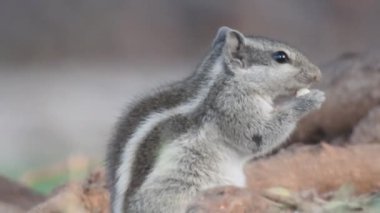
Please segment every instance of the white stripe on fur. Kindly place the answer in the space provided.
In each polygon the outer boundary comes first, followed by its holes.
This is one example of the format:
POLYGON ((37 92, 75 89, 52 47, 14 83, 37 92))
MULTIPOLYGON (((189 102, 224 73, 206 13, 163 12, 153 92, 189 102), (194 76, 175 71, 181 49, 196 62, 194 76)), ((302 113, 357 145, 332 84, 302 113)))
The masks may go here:
POLYGON ((130 182, 131 178, 132 167, 135 157, 135 155, 141 143, 149 132, 159 123, 173 116, 173 115, 190 113, 196 109, 199 105, 206 97, 218 74, 218 73, 222 71, 222 62, 219 58, 219 60, 215 62, 214 66, 208 76, 210 80, 207 84, 203 85, 196 96, 191 100, 185 103, 173 108, 160 112, 155 112, 151 114, 138 126, 126 145, 122 154, 121 160, 122 162, 120 166, 117 171, 117 175, 118 179, 116 183, 116 190, 115 201, 113 204, 113 211, 116 213, 122 213, 123 204, 125 193, 130 182))

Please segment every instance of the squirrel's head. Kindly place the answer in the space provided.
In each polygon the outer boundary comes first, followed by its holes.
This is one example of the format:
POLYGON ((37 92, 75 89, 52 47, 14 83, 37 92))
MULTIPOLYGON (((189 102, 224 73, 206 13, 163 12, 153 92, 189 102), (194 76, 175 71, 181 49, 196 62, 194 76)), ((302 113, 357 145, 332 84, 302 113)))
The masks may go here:
POLYGON ((283 95, 290 95, 294 94, 299 90, 303 88, 307 88, 314 82, 319 80, 321 76, 319 68, 310 62, 303 54, 291 47, 281 42, 261 37, 244 36, 242 33, 227 27, 221 27, 218 32, 213 42, 213 48, 221 48, 223 61, 227 73, 231 75, 246 86, 273 98, 283 95))

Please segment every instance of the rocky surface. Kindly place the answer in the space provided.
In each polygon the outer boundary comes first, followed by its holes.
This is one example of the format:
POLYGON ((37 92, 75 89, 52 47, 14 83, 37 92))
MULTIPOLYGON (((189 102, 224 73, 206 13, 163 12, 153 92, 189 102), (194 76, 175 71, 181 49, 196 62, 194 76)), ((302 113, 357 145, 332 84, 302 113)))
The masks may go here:
POLYGON ((355 143, 376 143, 380 144, 380 105, 370 110, 370 111, 354 128, 352 135, 350 137, 350 142, 355 143))
POLYGON ((269 206, 268 202, 261 196, 258 195, 247 189, 230 186, 226 186, 213 189, 203 192, 190 204, 185 213, 200 213, 219 212, 223 213, 232 212, 236 213, 253 212, 261 212, 268 208, 269 206))
POLYGON ((371 53, 362 55, 354 54, 347 54, 321 68, 323 74, 322 81, 316 86, 326 92, 326 101, 322 106, 321 110, 311 114, 303 119, 298 125, 297 129, 291 141, 302 142, 318 142, 323 139, 329 141, 335 137, 344 135, 350 133, 357 122, 367 115, 368 111, 377 105, 380 105, 380 54, 371 53))
POLYGON ((94 212, 99 213, 105 213, 109 212, 109 194, 106 187, 106 183, 105 174, 104 170, 100 169, 95 171, 91 173, 87 179, 82 183, 70 183, 56 191, 57 192, 44 202, 36 206, 28 212, 30 213, 53 212, 86 212, 90 213, 94 212))
POLYGON ((34 192, 30 189, 18 183, 9 180, 9 179, 0 176, 0 212, 22 212, 43 201, 47 198, 44 196, 34 192))
POLYGON ((367 193, 380 190, 380 159, 380 144, 351 145, 344 147, 323 144, 320 146, 311 146, 307 145, 298 148, 293 151, 285 151, 269 158, 252 162, 247 166, 246 171, 248 180, 247 183, 249 188, 253 191, 261 191, 268 188, 276 186, 281 186, 293 191, 301 191, 313 188, 317 193, 324 193, 329 191, 336 190, 346 183, 350 184, 355 188, 358 193, 367 193))

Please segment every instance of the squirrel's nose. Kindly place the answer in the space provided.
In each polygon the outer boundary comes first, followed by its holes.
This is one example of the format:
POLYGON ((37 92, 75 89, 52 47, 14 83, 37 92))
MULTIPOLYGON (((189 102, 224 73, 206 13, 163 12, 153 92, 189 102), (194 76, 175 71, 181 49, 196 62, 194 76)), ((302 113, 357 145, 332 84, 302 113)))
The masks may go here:
POLYGON ((319 68, 315 66, 314 66, 311 68, 312 72, 309 72, 309 79, 314 82, 319 82, 321 78, 321 72, 319 68))
POLYGON ((314 80, 318 82, 321 80, 321 72, 318 68, 317 71, 314 76, 314 80))
POLYGON ((321 79, 321 72, 319 71, 313 75, 313 80, 319 82, 321 79))

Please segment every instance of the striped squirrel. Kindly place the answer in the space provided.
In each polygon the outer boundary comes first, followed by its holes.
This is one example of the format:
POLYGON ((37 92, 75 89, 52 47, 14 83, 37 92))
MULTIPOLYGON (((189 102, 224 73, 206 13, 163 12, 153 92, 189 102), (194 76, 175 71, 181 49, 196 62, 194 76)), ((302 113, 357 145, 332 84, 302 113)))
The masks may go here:
POLYGON ((249 159, 267 154, 282 145, 295 127, 298 120, 310 112, 319 108, 325 99, 324 92, 306 89, 321 76, 320 70, 298 51, 283 43, 263 37, 246 36, 236 30, 225 27, 221 27, 213 41, 210 52, 192 75, 183 80, 161 88, 130 106, 128 112, 120 119, 114 136, 108 147, 107 158, 107 170, 111 196, 112 212, 118 213, 122 212, 171 213, 185 212, 187 205, 200 190, 222 185, 231 185, 244 186, 245 182, 243 166, 249 159), (279 104, 273 101, 282 96, 291 96, 288 100, 279 104))

